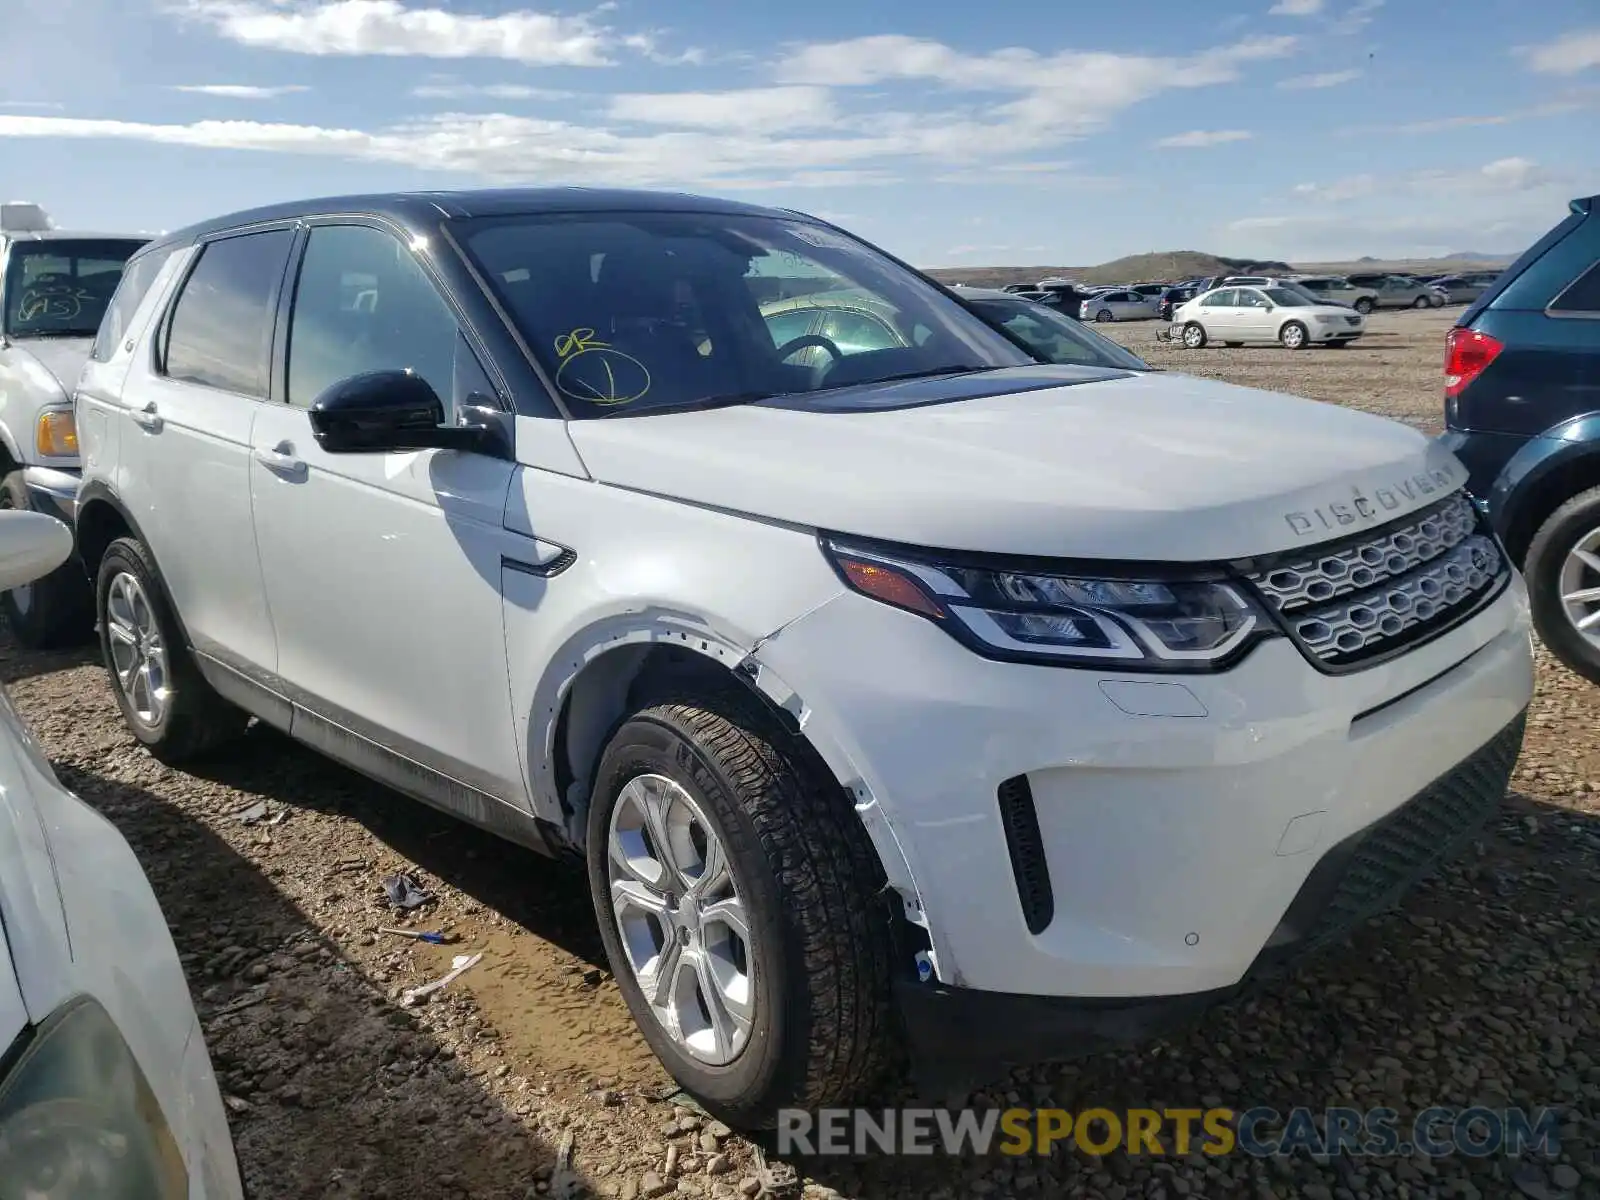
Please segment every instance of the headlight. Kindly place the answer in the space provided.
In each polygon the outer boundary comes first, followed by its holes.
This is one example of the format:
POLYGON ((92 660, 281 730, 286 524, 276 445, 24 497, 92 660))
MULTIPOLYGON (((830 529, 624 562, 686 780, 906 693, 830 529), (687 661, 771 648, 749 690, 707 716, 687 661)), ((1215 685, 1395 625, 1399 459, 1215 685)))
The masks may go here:
POLYGON ((925 617, 984 656, 1009 660, 1133 670, 1212 671, 1232 664, 1257 640, 1278 634, 1270 618, 1239 584, 1224 578, 1097 577, 1041 570, 972 565, 915 557, 826 538, 823 546, 847 585, 859 593, 925 617))
POLYGON ((79 446, 74 413, 71 409, 46 410, 39 416, 36 427, 36 448, 39 455, 52 457, 69 457, 79 455, 79 446))
POLYGON ((181 1200, 188 1195, 187 1173, 179 1150, 137 1062, 105 1010, 92 1000, 73 1001, 37 1029, 0 1081, 0 1200, 181 1200))

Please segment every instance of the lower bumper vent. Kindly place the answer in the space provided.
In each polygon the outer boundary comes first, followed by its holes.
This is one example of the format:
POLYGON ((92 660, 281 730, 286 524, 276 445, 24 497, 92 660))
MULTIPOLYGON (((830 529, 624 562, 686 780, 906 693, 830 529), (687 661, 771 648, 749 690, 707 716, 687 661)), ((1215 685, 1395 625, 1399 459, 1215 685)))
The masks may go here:
POLYGON ((1054 913, 1054 899, 1043 842, 1031 789, 1026 776, 1019 775, 1006 780, 997 788, 997 798, 1018 894, 1026 925, 1031 934, 1039 934, 1051 923, 1054 913))

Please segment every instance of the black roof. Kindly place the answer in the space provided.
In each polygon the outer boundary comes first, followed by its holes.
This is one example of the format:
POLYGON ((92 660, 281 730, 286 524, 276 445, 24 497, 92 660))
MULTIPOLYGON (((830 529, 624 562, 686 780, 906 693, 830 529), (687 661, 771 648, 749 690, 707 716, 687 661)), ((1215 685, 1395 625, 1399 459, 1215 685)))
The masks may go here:
POLYGON ((514 188, 367 194, 304 199, 240 211, 182 228, 158 239, 157 246, 170 247, 185 245, 205 235, 237 228, 299 218, 340 214, 382 216, 406 227, 427 227, 445 219, 551 213, 602 212, 701 212, 805 219, 804 214, 685 193, 634 189, 571 187, 514 188))

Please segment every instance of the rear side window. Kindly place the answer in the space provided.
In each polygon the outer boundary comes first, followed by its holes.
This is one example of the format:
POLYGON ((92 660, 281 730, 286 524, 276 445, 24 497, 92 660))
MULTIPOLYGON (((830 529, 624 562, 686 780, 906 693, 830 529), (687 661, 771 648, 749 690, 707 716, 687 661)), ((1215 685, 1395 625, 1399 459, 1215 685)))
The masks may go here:
POLYGON ((1600 315, 1600 262, 1596 262, 1556 298, 1549 307, 1549 311, 1600 315))
POLYGON ((293 238, 290 230, 275 230, 217 240, 205 246, 172 311, 166 338, 164 373, 170 378, 259 398, 267 396, 274 310, 293 238))
POLYGON ((94 360, 104 362, 110 359, 129 328, 129 323, 153 283, 172 253, 171 249, 152 252, 132 260, 125 269, 118 287, 100 325, 91 354, 94 360))

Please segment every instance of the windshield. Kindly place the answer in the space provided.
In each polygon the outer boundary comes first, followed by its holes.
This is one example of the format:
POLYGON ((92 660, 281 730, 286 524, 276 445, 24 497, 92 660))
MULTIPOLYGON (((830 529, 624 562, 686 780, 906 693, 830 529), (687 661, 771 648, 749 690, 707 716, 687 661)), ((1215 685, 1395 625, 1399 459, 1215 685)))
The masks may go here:
POLYGON ((1051 363, 1105 367, 1142 371, 1151 369, 1147 363, 1119 345, 1055 310, 1032 302, 983 298, 968 301, 972 308, 987 321, 1003 327, 1026 344, 1040 357, 1051 363))
POLYGON ((679 212, 567 214, 467 221, 461 242, 558 388, 571 415, 577 419, 705 407, 929 375, 954 374, 1031 364, 1035 360, 945 294, 863 244, 824 227, 773 217, 679 212))
POLYGON ((1316 298, 1297 288, 1292 290, 1286 287, 1273 287, 1265 290, 1265 294, 1272 303, 1279 306, 1295 307, 1316 305, 1316 298))
POLYGON ((17 337, 40 336, 94 336, 121 277, 124 263, 144 242, 137 240, 84 240, 55 238, 13 243, 10 249, 4 280, 4 333, 17 337))

